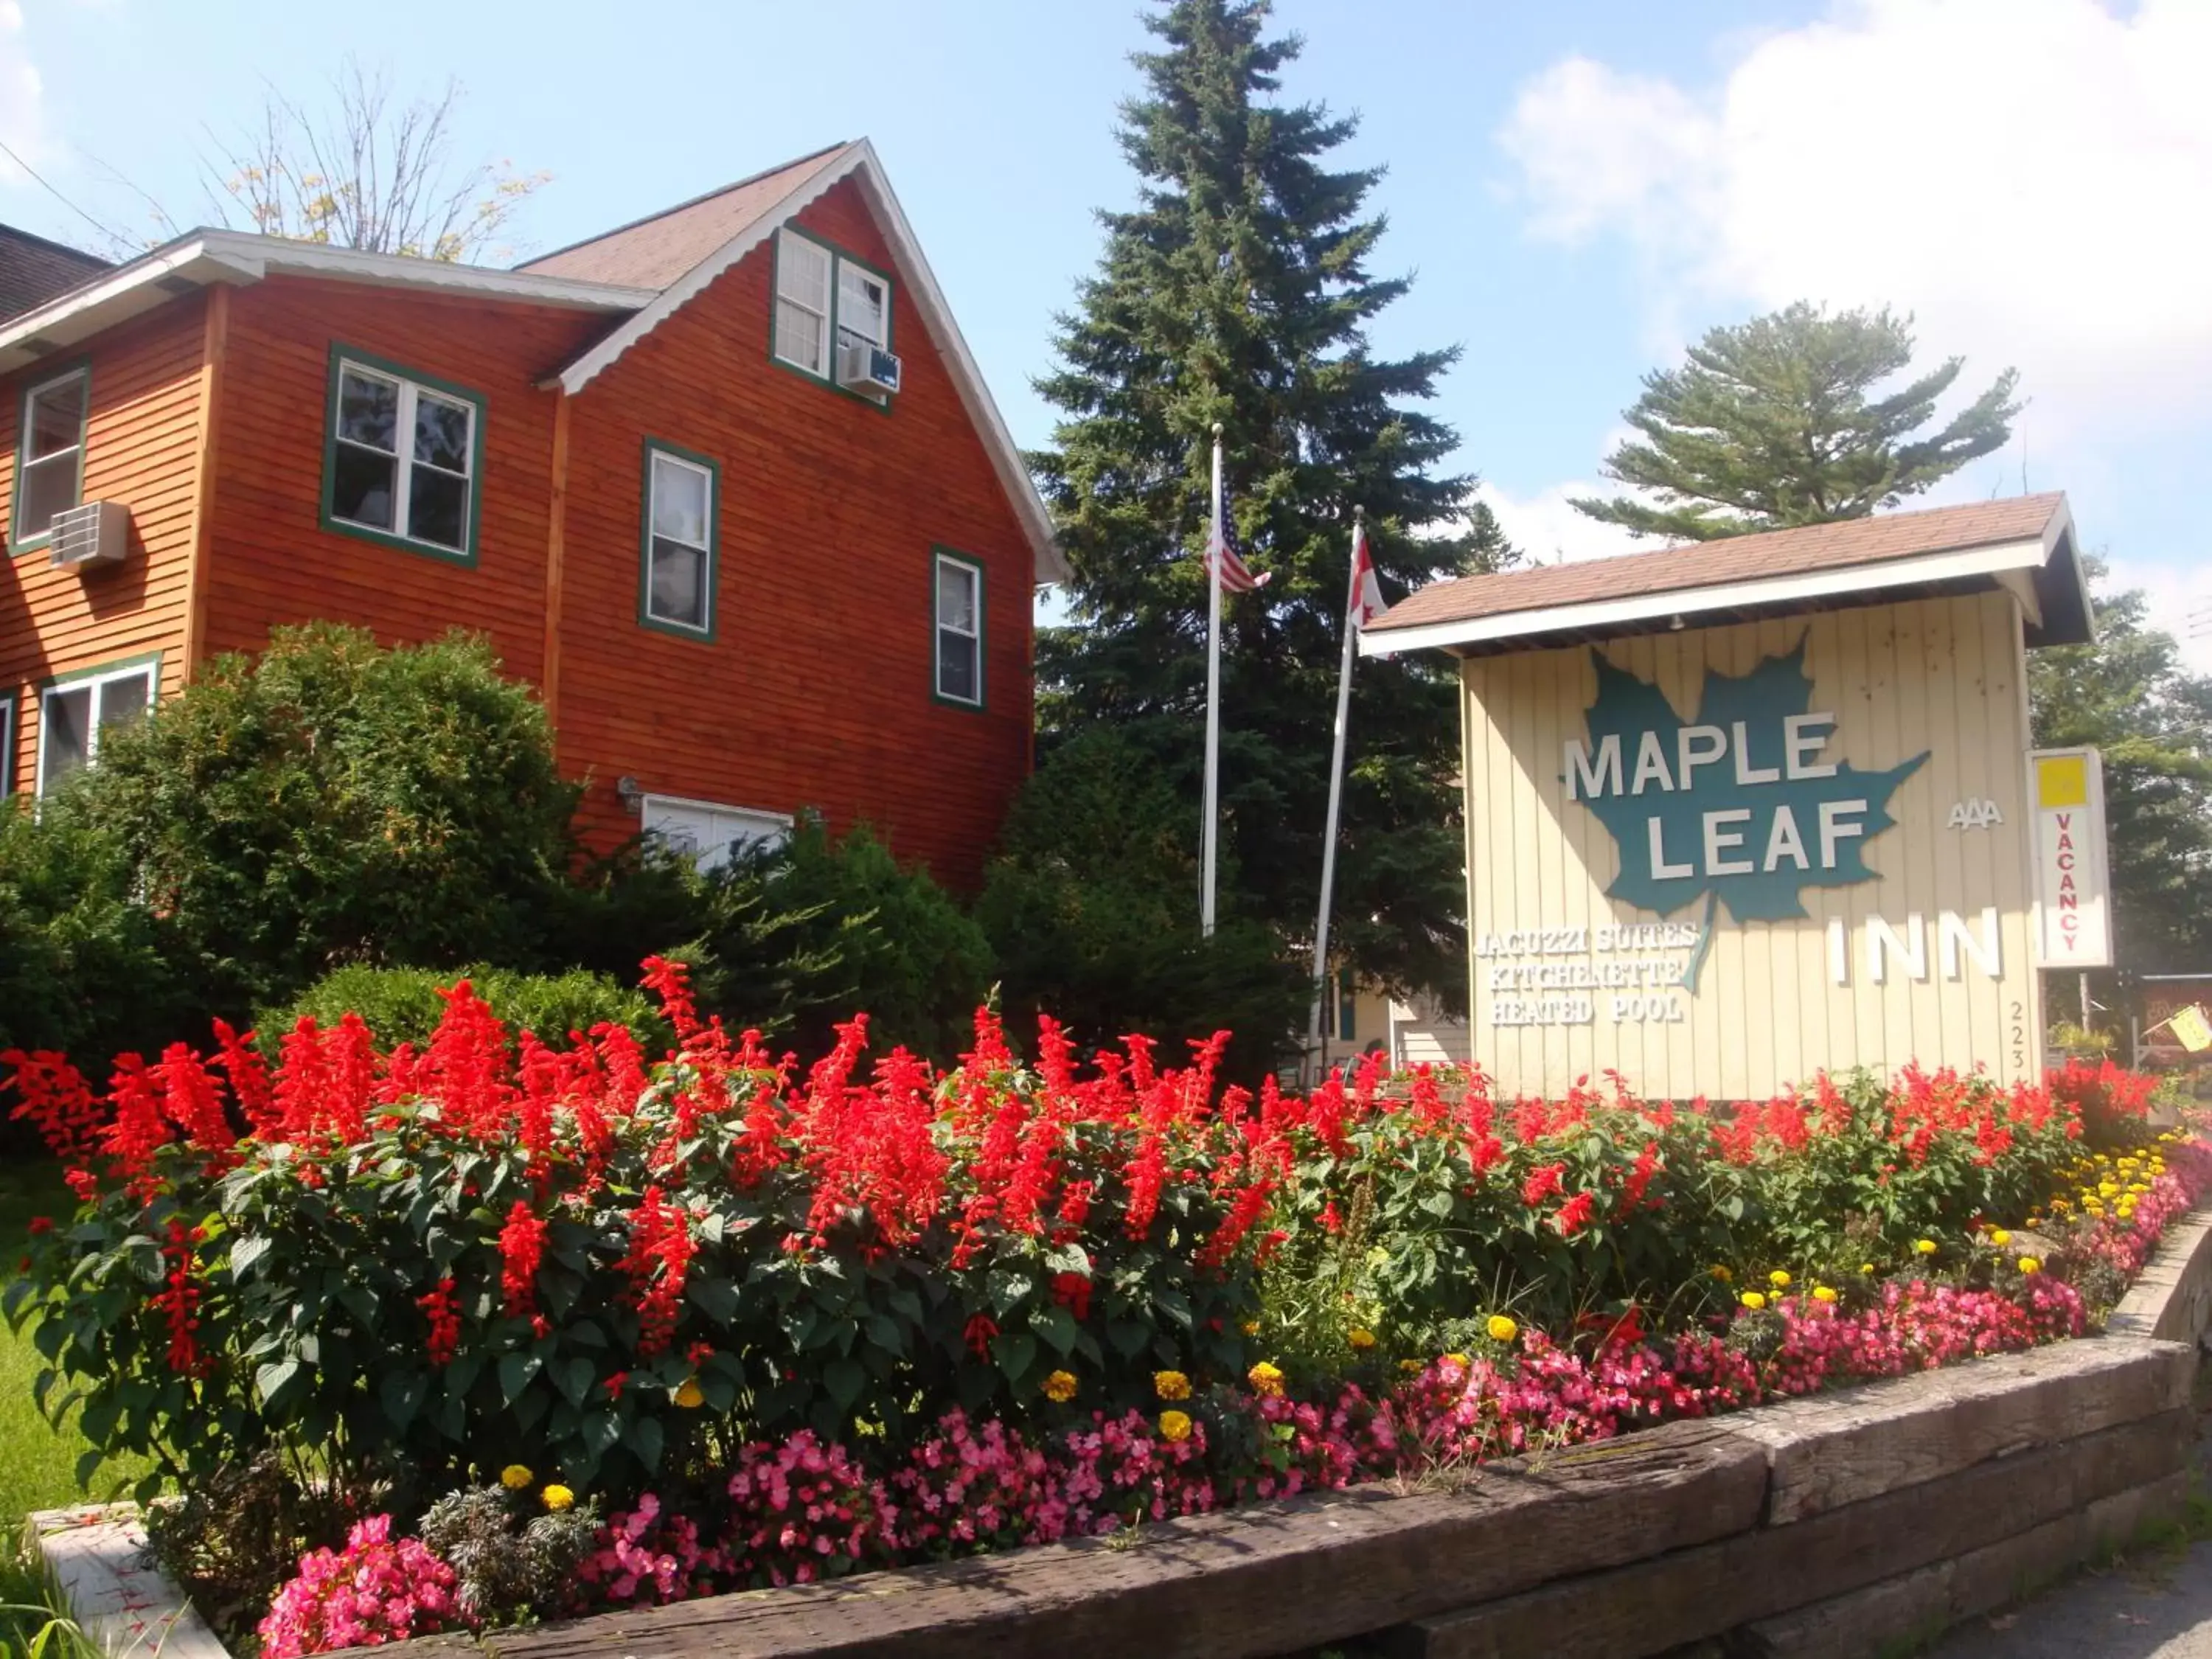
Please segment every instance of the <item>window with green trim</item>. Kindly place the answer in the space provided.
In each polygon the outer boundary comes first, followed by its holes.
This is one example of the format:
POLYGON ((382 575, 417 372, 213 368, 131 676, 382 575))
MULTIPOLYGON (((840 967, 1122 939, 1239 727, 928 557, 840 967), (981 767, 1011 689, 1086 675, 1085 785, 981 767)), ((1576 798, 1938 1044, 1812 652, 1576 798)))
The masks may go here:
POLYGON ((773 353, 781 362, 824 380, 835 377, 836 353, 848 343, 862 343, 890 349, 892 289, 888 275, 788 226, 778 231, 773 353))
POLYGON ((327 498, 329 517, 338 526, 368 531, 455 555, 469 554, 480 406, 477 401, 343 355, 335 361, 327 498))
POLYGON ((82 366, 27 386, 23 392, 15 482, 14 539, 21 544, 46 536, 55 515, 81 504, 90 374, 89 367, 82 366))
POLYGON ((645 621, 702 635, 712 629, 714 597, 715 477, 712 465, 658 446, 648 446, 643 586, 645 621))
POLYGON ((935 690, 939 699, 980 708, 982 702, 982 636, 983 599, 981 568, 971 561, 941 552, 935 556, 935 690))
POLYGON ((40 697, 37 792, 45 796, 71 774, 96 763, 102 733, 144 718, 155 696, 156 664, 143 662, 84 675, 46 688, 40 697))

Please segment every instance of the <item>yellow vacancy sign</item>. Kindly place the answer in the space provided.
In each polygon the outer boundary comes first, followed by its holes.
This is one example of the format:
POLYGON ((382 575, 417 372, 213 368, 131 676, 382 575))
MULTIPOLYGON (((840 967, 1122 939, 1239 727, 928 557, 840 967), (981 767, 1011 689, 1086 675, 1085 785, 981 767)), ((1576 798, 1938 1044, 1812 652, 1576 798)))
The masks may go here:
POLYGON ((2171 1029, 2185 1050, 2194 1054, 2212 1047, 2212 1021, 2209 1021, 2203 1007, 2192 1005, 2173 1016, 2170 1022, 2171 1029))
POLYGON ((2038 805, 2042 810, 2087 805, 2088 795, 2087 759, 2079 754, 2039 758, 2036 761, 2038 805))

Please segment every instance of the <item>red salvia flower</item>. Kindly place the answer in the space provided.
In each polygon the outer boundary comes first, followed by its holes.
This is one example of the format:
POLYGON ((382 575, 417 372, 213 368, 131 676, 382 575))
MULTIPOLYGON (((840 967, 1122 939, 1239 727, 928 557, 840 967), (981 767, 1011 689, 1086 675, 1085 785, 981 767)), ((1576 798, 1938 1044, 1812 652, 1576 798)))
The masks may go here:
POLYGON ((1562 1238, 1571 1237, 1583 1229, 1592 1219, 1595 1206, 1595 1194, 1583 1190, 1567 1199, 1553 1218, 1553 1224, 1562 1238))
POLYGON ((433 1365, 443 1366, 453 1359, 459 1345, 462 1327, 454 1304, 455 1281, 450 1277, 441 1278, 433 1290, 416 1299, 416 1305, 425 1313, 428 1328, 427 1352, 433 1365))
POLYGON ((507 1315, 526 1318, 536 1313, 535 1281, 542 1262, 547 1231, 547 1222, 533 1214, 527 1201, 519 1200, 513 1205, 498 1239, 502 1261, 501 1285, 507 1315))
POLYGON ((1535 1167, 1523 1182, 1521 1194, 1524 1205, 1531 1208, 1538 1206, 1547 1198, 1561 1191, 1566 1166, 1563 1161, 1535 1167))
POLYGON ((162 1252, 167 1267, 164 1289, 149 1298, 150 1304, 166 1319, 168 1334, 167 1363, 172 1372, 186 1376, 204 1376, 210 1368, 210 1362, 199 1348, 197 1334, 201 1324, 197 1311, 202 1295, 191 1276, 191 1264, 197 1234, 180 1218, 171 1219, 162 1252))
POLYGON ((658 998, 680 1044, 689 1040, 699 1029, 695 1004, 688 982, 689 969, 685 964, 655 956, 647 957, 642 963, 645 971, 641 983, 658 998))
POLYGON ((10 1116, 33 1123, 57 1158, 79 1171, 88 1166, 102 1146, 104 1114, 87 1080, 61 1054, 47 1051, 27 1054, 19 1048, 0 1053, 0 1068, 5 1068, 4 1082, 14 1089, 20 1098, 10 1116))
POLYGON ((273 1097, 267 1066, 255 1043, 256 1034, 250 1030, 241 1036, 228 1023, 219 1018, 212 1023, 219 1049, 214 1063, 222 1066, 246 1122, 249 1133, 265 1143, 279 1138, 281 1117, 273 1097))

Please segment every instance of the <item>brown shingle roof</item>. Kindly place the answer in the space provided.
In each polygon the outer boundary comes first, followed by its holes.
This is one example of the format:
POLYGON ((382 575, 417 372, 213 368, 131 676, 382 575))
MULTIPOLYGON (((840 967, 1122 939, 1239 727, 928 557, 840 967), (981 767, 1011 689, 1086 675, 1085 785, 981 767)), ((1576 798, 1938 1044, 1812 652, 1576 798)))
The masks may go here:
POLYGON ((1744 536, 1580 562, 1465 577, 1441 582, 1411 594, 1368 626, 1369 634, 1871 564, 1915 556, 2039 538, 2064 507, 2063 493, 2046 493, 1958 507, 1922 510, 1744 536))
POLYGON ((665 290, 743 231, 804 178, 848 146, 840 143, 643 219, 518 265, 525 273, 665 290))
POLYGON ((29 312, 111 268, 109 261, 4 225, 0 225, 0 322, 29 312))

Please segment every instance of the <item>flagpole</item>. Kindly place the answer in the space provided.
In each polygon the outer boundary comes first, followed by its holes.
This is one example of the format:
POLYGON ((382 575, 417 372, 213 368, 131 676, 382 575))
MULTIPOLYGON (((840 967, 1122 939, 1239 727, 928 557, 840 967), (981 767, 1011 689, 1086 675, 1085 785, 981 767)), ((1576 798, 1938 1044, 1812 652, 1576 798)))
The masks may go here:
POLYGON ((1364 507, 1356 506, 1336 712, 1318 913, 1313 960, 1315 993, 1310 1033, 1317 1056, 1325 1056, 1323 1013, 1328 1001, 1328 950, 1348 720, 1348 708, 1359 610, 1360 550, 1364 541, 1364 507))
POLYGON ((1219 627, 1225 527, 1221 521, 1223 508, 1223 425, 1218 422, 1212 425, 1212 522, 1208 548, 1207 696, 1201 847, 1201 937, 1211 939, 1215 928, 1220 652, 1219 627))

